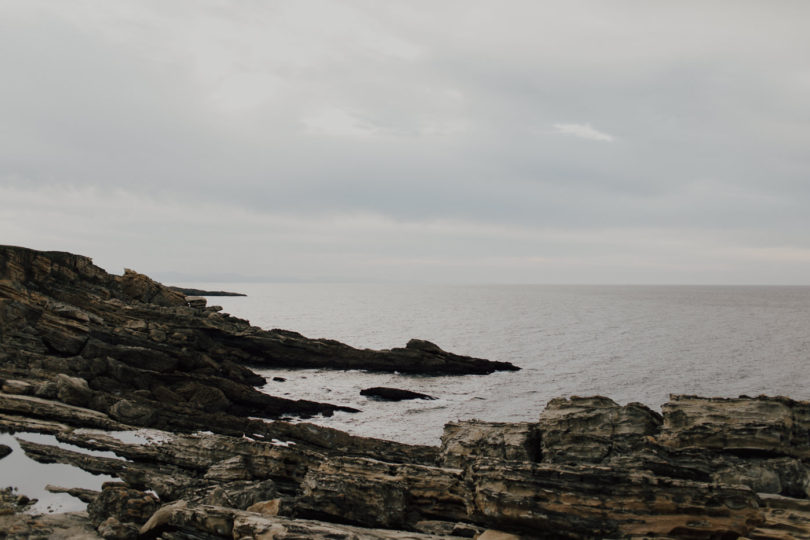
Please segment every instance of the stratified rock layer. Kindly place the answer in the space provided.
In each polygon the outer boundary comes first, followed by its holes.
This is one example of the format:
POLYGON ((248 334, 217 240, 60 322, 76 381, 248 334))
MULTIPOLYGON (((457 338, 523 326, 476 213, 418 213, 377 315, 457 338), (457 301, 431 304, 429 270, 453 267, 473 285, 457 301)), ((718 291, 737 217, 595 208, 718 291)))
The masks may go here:
MULTIPOLYGON (((83 447, 114 452, 120 458, 98 457, 17 438, 25 454, 42 463, 61 462, 120 478, 126 484, 108 484, 90 505, 90 520, 99 532, 129 534, 136 528, 162 538, 231 538, 236 532, 258 538, 272 530, 280 538, 418 538, 444 537, 593 539, 598 538, 771 539, 810 538, 810 466, 804 458, 790 457, 803 451, 784 443, 774 451, 761 448, 759 430, 781 429, 784 398, 723 399, 725 414, 739 422, 717 423, 710 399, 673 396, 664 418, 638 404, 619 405, 603 397, 552 400, 537 422, 497 423, 474 421, 448 423, 441 448, 420 447, 354 437, 322 427, 302 424, 267 423, 261 440, 212 434, 178 434, 149 430, 149 444, 124 442, 139 433, 80 428, 0 413, 0 425, 54 433, 59 440, 83 447), (705 446, 694 440, 682 448, 672 446, 682 429, 667 422, 667 414, 688 398, 692 416, 699 416, 699 401, 704 400, 716 435, 705 446), (739 443, 726 449, 713 442, 725 436, 739 443), (744 441, 742 425, 757 426, 750 441, 744 441), (565 459, 563 449, 574 447, 578 440, 577 454, 565 459), (755 453, 740 453, 740 447, 757 448, 755 453)), ((809 404, 790 401, 792 410, 809 404)), ((800 422, 790 429, 804 430, 800 422)))
POLYGON ((276 399, 252 388, 263 381, 243 363, 365 365, 375 369, 386 362, 440 373, 463 366, 469 372, 498 368, 489 362, 450 355, 429 342, 414 340, 398 352, 359 351, 335 342, 310 340, 291 332, 261 330, 184 297, 132 271, 112 277, 81 256, 0 247, 0 432, 17 432, 17 442, 28 457, 40 463, 63 463, 120 479, 96 492, 69 486, 49 488, 88 500, 88 513, 35 516, 22 512, 31 504, 26 496, 4 489, 0 509, 0 532, 3 537, 214 539, 394 539, 475 538, 481 540, 635 538, 724 539, 810 539, 810 403, 770 397, 728 399, 673 395, 660 414, 639 403, 620 405, 602 396, 561 398, 550 401, 536 422, 505 423, 463 421, 447 424, 439 449, 359 437, 317 425, 248 418, 290 412, 301 414, 330 413, 334 405, 276 399), (114 453, 98 455, 27 440, 25 432, 50 433, 63 443, 114 453))
MULTIPOLYGON (((513 365, 450 354, 425 341, 413 340, 404 348, 387 351, 359 350, 331 340, 311 340, 293 332, 278 330, 266 331, 252 326, 246 321, 220 313, 218 307, 205 308, 205 299, 194 300, 129 269, 121 277, 108 274, 86 257, 60 252, 45 252, 0 245, 0 380, 4 392, 24 396, 32 405, 24 414, 74 423, 70 418, 58 417, 30 400, 50 399, 103 413, 115 422, 175 430, 203 429, 232 434, 252 433, 256 427, 250 417, 277 417, 283 414, 312 415, 355 410, 334 405, 273 397, 253 388, 266 382, 246 365, 382 370, 429 374, 489 373, 499 369, 517 369, 513 365)), ((20 412, 25 400, 21 397, 5 410, 20 412)))

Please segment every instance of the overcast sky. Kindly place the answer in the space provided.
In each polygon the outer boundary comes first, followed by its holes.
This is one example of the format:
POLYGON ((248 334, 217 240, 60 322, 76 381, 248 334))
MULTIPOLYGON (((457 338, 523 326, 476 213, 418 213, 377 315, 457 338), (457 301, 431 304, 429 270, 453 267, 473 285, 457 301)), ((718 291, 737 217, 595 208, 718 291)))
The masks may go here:
POLYGON ((274 280, 420 281, 450 283, 713 283, 810 284, 810 2, 682 1, 332 1, 0 0, 0 243, 83 253, 114 274, 128 267, 169 280, 206 280, 237 275, 274 280))

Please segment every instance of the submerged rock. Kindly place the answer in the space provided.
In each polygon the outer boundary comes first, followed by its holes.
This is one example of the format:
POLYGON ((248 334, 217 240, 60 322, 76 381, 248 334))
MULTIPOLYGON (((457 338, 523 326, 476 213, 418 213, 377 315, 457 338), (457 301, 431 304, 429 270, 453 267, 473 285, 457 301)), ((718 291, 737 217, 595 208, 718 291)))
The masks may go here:
POLYGON ((397 401, 417 399, 430 400, 435 400, 435 398, 426 394, 401 389, 382 387, 374 387, 361 390, 360 394, 371 398, 386 401, 397 401))
POLYGON ((0 444, 0 459, 1 459, 9 455, 12 451, 12 449, 6 445, 0 444))

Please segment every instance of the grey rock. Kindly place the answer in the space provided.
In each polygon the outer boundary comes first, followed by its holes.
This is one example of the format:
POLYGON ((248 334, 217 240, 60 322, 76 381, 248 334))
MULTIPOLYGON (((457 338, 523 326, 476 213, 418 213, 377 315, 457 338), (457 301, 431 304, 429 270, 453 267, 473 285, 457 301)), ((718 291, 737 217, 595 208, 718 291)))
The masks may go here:
POLYGON ((514 423, 488 422, 473 420, 467 421, 453 422, 446 424, 443 432, 438 462, 441 466, 462 468, 466 463, 479 458, 494 458, 504 460, 541 461, 541 432, 537 423, 526 422, 514 423))
POLYGON ((84 407, 90 402, 93 392, 89 387, 86 380, 78 377, 72 377, 61 373, 56 375, 55 381, 57 389, 57 396, 60 401, 70 404, 84 407))

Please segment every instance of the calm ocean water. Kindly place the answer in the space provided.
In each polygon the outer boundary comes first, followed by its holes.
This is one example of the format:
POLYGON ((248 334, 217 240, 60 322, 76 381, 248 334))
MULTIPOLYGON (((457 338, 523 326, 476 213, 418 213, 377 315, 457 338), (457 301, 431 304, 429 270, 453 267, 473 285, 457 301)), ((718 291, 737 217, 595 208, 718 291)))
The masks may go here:
POLYGON ((497 421, 535 420, 549 399, 559 396, 600 394, 622 403, 638 401, 657 409, 674 393, 725 396, 770 394, 810 400, 810 287, 622 286, 438 286, 408 285, 195 283, 188 286, 241 291, 249 297, 211 297, 208 302, 264 328, 282 328, 298 331, 307 336, 337 339, 357 347, 384 348, 403 346, 411 337, 429 339, 448 351, 517 364, 522 371, 481 376, 427 377, 320 370, 261 370, 269 382, 264 390, 275 395, 349 405, 363 410, 356 414, 341 413, 315 422, 358 434, 415 443, 436 444, 446 421, 474 418, 497 421), (358 393, 368 386, 392 386, 430 394, 438 400, 389 403, 370 401, 358 393), (272 382, 272 376, 285 377, 287 382, 272 382))

